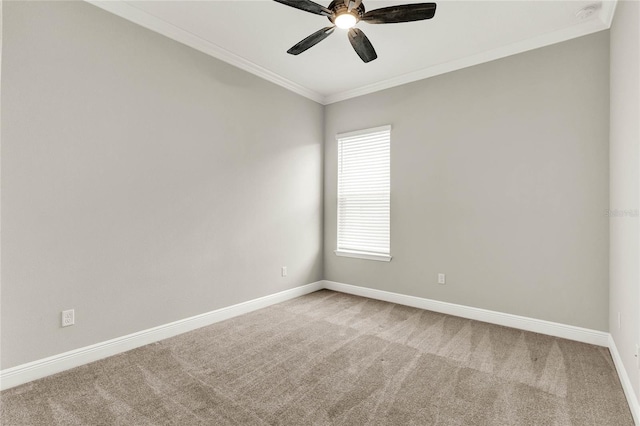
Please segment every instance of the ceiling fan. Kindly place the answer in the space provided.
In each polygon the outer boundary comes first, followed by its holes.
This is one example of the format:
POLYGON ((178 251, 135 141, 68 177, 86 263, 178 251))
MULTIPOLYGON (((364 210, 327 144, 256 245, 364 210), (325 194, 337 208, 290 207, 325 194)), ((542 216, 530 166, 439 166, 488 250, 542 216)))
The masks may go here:
POLYGON ((315 14, 327 17, 332 24, 313 33, 289 49, 287 53, 297 55, 307 50, 326 38, 334 32, 336 26, 343 29, 348 29, 348 37, 352 46, 360 58, 366 63, 376 59, 377 55, 370 41, 360 29, 354 27, 360 20, 372 24, 381 24, 409 22, 430 19, 435 15, 436 3, 428 3, 406 4, 381 8, 366 12, 362 0, 333 0, 327 8, 310 0, 273 0, 279 3, 315 14))

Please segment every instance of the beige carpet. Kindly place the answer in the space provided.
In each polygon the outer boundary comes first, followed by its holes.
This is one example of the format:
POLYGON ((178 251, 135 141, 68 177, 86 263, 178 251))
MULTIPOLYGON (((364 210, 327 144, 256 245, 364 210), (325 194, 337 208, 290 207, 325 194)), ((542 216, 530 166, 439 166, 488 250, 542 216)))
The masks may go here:
POLYGON ((3 425, 228 425, 232 424, 343 425, 632 425, 632 419, 608 350, 599 347, 324 290, 3 392, 0 416, 3 425))

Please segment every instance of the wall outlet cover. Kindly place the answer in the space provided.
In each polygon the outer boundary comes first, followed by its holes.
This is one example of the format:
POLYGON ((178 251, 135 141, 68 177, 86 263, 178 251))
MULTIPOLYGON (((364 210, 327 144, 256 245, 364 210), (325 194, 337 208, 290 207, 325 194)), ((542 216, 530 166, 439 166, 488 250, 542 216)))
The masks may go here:
POLYGON ((69 326, 74 325, 75 321, 75 316, 73 308, 72 310, 68 310, 62 311, 61 322, 62 327, 66 327, 69 326))

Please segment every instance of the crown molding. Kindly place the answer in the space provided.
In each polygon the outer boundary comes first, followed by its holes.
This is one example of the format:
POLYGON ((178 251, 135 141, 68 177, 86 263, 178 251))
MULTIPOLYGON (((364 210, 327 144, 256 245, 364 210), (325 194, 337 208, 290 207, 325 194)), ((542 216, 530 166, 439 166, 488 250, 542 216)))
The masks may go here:
POLYGON ((473 55, 433 66, 375 83, 325 96, 252 62, 192 33, 163 20, 120 0, 103 1, 91 0, 83 0, 104 10, 221 60, 323 105, 330 104, 380 91, 435 76, 481 64, 538 48, 554 44, 600 31, 610 29, 618 0, 604 0, 597 17, 573 26, 473 55))
POLYGON ((599 18, 603 23, 606 27, 608 29, 611 27, 615 12, 618 2, 618 0, 605 0, 602 4, 599 15, 599 18))
POLYGON ((450 72, 488 62, 542 47, 558 43, 604 30, 609 28, 615 6, 616 1, 606 1, 607 6, 602 7, 599 17, 580 24, 531 38, 477 54, 440 64, 362 87, 326 96, 323 103, 326 105, 372 93, 450 72), (609 22, 609 26, 602 20, 606 18, 609 22))
POLYGON ((120 17, 165 36, 239 68, 316 102, 324 104, 324 96, 316 92, 279 75, 198 36, 135 7, 123 1, 107 1, 85 0, 86 2, 120 17))

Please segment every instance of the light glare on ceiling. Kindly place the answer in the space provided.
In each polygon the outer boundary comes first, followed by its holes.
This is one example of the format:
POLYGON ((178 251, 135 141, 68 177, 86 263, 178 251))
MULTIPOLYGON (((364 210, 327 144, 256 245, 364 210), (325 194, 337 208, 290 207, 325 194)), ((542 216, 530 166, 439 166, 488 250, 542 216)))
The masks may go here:
POLYGON ((336 25, 337 26, 342 29, 348 29, 352 27, 356 24, 357 21, 355 16, 350 13, 344 13, 342 14, 337 16, 334 21, 336 25))
POLYGON ((576 13, 576 17, 579 19, 584 20, 590 17, 596 13, 601 7, 601 3, 595 3, 590 5, 589 5, 581 9, 576 13))

